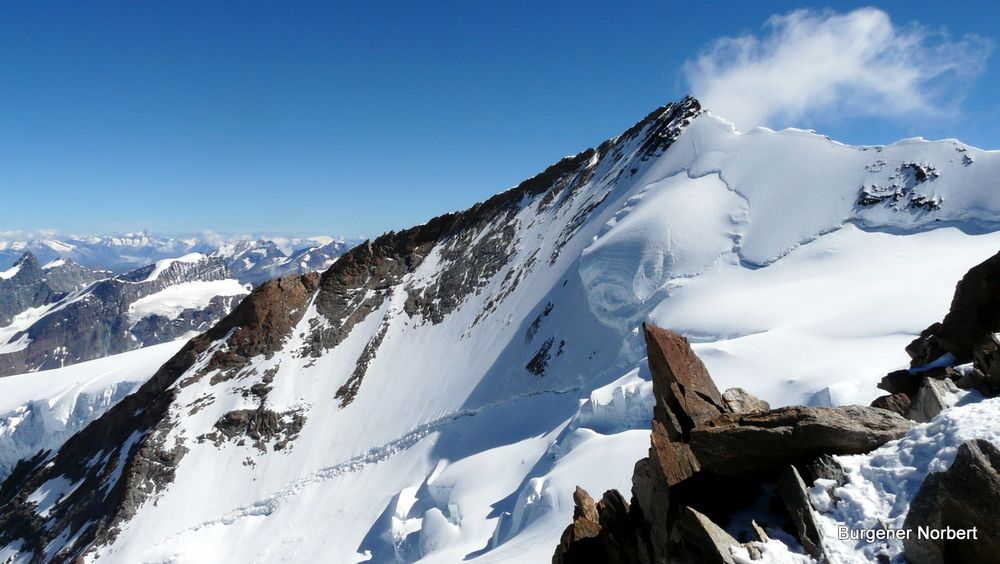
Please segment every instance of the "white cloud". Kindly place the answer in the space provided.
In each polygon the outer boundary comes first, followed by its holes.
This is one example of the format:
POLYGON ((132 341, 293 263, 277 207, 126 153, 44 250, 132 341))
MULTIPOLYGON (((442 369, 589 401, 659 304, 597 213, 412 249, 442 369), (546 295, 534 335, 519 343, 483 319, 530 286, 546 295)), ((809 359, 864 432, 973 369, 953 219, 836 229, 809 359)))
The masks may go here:
POLYGON ((874 115, 898 118, 917 116, 943 116, 955 112, 969 81, 982 70, 993 46, 989 40, 971 35, 952 41, 945 32, 916 24, 896 26, 884 11, 865 7, 845 14, 802 10, 770 17, 761 36, 747 35, 717 39, 695 59, 685 63, 684 72, 694 94, 706 109, 735 123, 742 131, 760 125, 779 127, 793 125, 807 119, 823 120, 874 115))

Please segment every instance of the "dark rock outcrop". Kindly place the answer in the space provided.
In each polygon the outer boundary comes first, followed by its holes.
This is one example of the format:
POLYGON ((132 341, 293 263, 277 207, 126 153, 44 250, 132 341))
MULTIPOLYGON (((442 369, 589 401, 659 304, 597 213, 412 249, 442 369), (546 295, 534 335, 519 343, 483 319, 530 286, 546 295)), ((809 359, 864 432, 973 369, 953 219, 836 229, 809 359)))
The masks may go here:
POLYGON ((929 363, 950 352, 959 364, 972 361, 974 347, 983 341, 989 334, 1000 331, 1000 252, 972 269, 958 282, 949 312, 942 322, 933 324, 922 332, 920 336, 905 348, 912 359, 911 366, 918 367, 929 363))
POLYGON ((996 562, 1000 549, 1000 522, 996 517, 996 508, 1000 506, 1000 450, 984 439, 964 442, 959 448, 954 463, 946 472, 928 474, 911 504, 903 527, 912 531, 904 544, 906 559, 912 564, 943 564, 953 562, 975 564, 996 562), (963 532, 963 538, 937 539, 920 538, 918 527, 940 530, 948 528, 963 532), (969 537, 975 527, 975 539, 969 537))

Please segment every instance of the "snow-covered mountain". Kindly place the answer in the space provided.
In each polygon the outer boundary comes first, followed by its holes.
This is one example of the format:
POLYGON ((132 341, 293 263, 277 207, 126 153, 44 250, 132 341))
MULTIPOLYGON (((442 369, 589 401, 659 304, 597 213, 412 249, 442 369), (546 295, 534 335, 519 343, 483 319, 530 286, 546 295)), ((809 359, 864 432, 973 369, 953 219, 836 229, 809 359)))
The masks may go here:
POLYGON ((220 323, 187 344, 138 389, 53 451, 24 462, 0 488, 0 559, 115 562, 260 561, 549 561, 573 510, 573 489, 629 491, 634 463, 649 450, 652 399, 640 327, 646 320, 688 335, 721 387, 743 386, 774 405, 868 403, 882 374, 907 364, 904 345, 947 311, 955 281, 1000 248, 1000 156, 950 140, 931 142, 913 139, 882 147, 850 147, 804 130, 739 132, 689 98, 657 110, 616 138, 568 158, 485 203, 361 244, 323 271, 264 282, 220 323))
POLYGON ((325 268, 357 242, 324 236, 262 239, 236 237, 221 243, 218 235, 179 237, 154 235, 146 232, 108 235, 78 236, 73 235, 24 238, 0 238, 0 265, 16 262, 25 252, 31 252, 40 262, 50 262, 59 259, 68 259, 86 267, 120 273, 162 260, 193 253, 212 254, 228 259, 228 265, 241 282, 256 284, 278 276, 325 268), (314 258, 310 261, 297 260, 298 256, 308 254, 314 258))
MULTIPOLYGON (((164 259, 154 264, 114 277, 107 277, 87 285, 78 283, 73 291, 56 295, 54 299, 22 308, 8 323, 0 325, 0 376, 51 369, 169 341, 207 330, 226 315, 249 292, 248 287, 236 280, 221 258, 192 253, 175 259, 164 259)), ((33 264, 34 258, 28 253, 15 267, 20 271, 9 280, 15 280, 33 264)), ((67 286, 76 279, 62 279, 67 286)))
POLYGON ((58 259, 41 266, 30 252, 26 252, 8 269, 0 273, 0 327, 9 325, 15 317, 29 309, 44 306, 60 299, 71 292, 81 289, 93 282, 108 276, 108 272, 91 270, 64 259, 58 259))

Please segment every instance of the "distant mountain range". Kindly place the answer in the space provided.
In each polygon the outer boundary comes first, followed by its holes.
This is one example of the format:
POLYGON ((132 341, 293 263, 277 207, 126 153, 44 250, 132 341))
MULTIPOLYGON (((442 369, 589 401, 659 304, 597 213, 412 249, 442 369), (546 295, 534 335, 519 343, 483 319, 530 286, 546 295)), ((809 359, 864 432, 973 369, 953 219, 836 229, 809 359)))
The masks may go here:
POLYGON ((108 270, 118 274, 165 259, 176 258, 190 253, 215 254, 225 259, 241 282, 257 284, 273 277, 293 272, 324 269, 357 242, 328 236, 294 237, 239 237, 226 239, 213 235, 173 236, 152 234, 146 231, 135 233, 89 235, 43 235, 31 237, 0 237, 0 269, 4 269, 18 261, 26 252, 30 252, 42 265, 60 258, 69 259, 81 266, 92 269, 108 270))
POLYGON ((325 236, 290 240, 240 239, 214 247, 206 239, 158 237, 144 234, 3 242, 5 252, 21 253, 12 266, 0 271, 0 376, 55 368, 157 344, 207 330, 228 314, 253 287, 278 276, 325 270, 350 248, 350 243, 325 236), (141 266, 119 271, 136 260, 141 266))

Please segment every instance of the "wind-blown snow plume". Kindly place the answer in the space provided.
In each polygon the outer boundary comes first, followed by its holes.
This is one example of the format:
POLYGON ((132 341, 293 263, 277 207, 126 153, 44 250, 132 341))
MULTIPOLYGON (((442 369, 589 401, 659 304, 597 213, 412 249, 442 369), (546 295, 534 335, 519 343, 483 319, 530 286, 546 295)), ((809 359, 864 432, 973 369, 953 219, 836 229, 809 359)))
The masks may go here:
POLYGON ((901 117, 917 115, 945 115, 957 111, 964 85, 982 70, 993 45, 988 39, 970 35, 954 41, 942 30, 933 30, 915 23, 897 27, 884 11, 864 7, 845 14, 826 11, 800 10, 768 19, 763 36, 746 35, 717 39, 697 58, 686 63, 684 71, 693 92, 708 109, 731 120, 743 131, 759 125, 783 127, 806 118, 878 116, 901 117))

